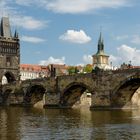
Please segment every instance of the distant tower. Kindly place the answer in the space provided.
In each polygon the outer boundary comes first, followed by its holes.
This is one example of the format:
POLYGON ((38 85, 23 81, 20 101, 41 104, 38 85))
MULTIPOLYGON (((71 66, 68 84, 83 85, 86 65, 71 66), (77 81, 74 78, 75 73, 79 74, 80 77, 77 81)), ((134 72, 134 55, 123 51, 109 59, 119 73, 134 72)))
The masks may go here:
POLYGON ((98 42, 98 49, 97 53, 92 56, 93 58, 93 66, 94 68, 97 67, 101 69, 108 69, 109 65, 109 56, 104 53, 104 44, 102 36, 102 35, 101 31, 100 34, 98 42))
POLYGON ((8 83, 19 80, 20 66, 20 44, 17 31, 16 30, 13 37, 12 35, 9 20, 9 18, 8 17, 4 17, 1 19, 0 30, 0 82, 2 85, 2 81, 3 77, 5 77, 8 83))

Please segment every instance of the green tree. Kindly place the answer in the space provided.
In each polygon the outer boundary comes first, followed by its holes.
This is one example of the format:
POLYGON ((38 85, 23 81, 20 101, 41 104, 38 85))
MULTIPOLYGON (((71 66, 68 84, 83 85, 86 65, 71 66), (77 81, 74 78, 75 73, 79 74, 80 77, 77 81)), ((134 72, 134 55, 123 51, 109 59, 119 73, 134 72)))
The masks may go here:
POLYGON ((68 69, 68 73, 71 74, 75 74, 76 72, 76 67, 72 66, 69 66, 68 69))
POLYGON ((93 68, 94 67, 90 64, 88 64, 84 67, 83 72, 89 73, 92 72, 93 68))

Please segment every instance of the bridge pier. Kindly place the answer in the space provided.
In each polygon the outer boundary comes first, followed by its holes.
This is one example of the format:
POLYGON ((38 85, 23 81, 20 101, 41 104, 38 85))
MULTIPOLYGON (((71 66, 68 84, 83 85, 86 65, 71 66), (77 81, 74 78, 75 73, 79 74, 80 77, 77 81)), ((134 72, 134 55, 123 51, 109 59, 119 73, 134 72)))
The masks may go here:
POLYGON ((106 90, 108 91, 103 90, 105 91, 97 91, 92 94, 91 99, 92 97, 91 101, 91 105, 90 109, 94 109, 92 110, 98 109, 102 109, 111 108, 111 102, 110 95, 110 91, 106 90))
POLYGON ((54 93, 48 92, 46 93, 45 93, 43 98, 44 108, 59 108, 60 104, 60 94, 58 93, 54 93))
POLYGON ((23 95, 19 94, 17 94, 13 93, 9 95, 6 102, 7 105, 22 105, 23 103, 23 95))

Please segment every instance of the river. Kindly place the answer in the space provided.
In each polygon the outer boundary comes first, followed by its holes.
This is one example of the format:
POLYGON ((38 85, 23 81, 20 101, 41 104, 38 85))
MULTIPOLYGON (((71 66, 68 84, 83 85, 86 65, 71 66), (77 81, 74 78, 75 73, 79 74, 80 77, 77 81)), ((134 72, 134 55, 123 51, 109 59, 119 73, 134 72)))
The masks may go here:
POLYGON ((122 111, 118 110, 106 111, 91 111, 88 109, 39 109, 33 108, 11 107, 0 107, 0 140, 140 140, 140 110, 130 110, 122 111))

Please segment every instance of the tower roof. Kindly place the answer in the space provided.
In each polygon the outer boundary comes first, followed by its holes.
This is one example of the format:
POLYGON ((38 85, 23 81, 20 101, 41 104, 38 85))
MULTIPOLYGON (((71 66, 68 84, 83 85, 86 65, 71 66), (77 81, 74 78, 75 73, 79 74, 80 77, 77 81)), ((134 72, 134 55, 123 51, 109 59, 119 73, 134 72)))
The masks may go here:
POLYGON ((104 44, 103 39, 101 31, 100 34, 98 42, 98 52, 96 53, 101 53, 102 52, 103 54, 104 50, 104 44))
POLYGON ((102 32, 100 32, 98 43, 97 49, 97 53, 92 56, 107 56, 108 58, 108 56, 104 51, 104 43, 102 35, 102 32))
POLYGON ((11 32, 10 23, 9 22, 9 18, 7 17, 2 17, 1 21, 0 30, 0 32, 1 30, 0 35, 7 38, 11 38, 12 37, 11 32))
POLYGON ((98 44, 102 44, 103 42, 102 32, 100 32, 99 41, 98 39, 98 44))

